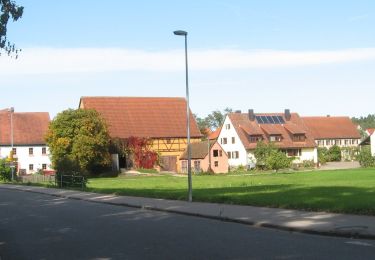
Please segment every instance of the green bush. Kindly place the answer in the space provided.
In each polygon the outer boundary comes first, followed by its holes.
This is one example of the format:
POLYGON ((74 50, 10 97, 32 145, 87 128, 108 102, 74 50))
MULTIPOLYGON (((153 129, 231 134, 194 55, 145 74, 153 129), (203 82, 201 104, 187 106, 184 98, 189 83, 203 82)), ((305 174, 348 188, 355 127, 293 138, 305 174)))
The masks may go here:
POLYGON ((318 153, 318 159, 319 163, 323 165, 324 164, 328 161, 328 149, 325 147, 318 147, 317 151, 318 153))
POLYGON ((268 169, 277 170, 281 169, 290 168, 291 166, 291 164, 294 158, 290 158, 284 153, 278 150, 272 150, 269 155, 266 159, 266 168, 268 169))
POLYGON ((341 161, 341 150, 339 146, 335 145, 331 147, 328 150, 328 157, 329 161, 341 161))
POLYGON ((305 160, 302 162, 302 166, 305 168, 314 168, 315 166, 315 164, 313 160, 305 160))
POLYGON ((369 146, 363 146, 361 150, 358 155, 358 160, 361 166, 364 167, 375 167, 375 157, 371 155, 371 151, 369 146))
POLYGON ((6 165, 6 159, 0 159, 0 180, 5 181, 10 181, 11 179, 11 169, 10 167, 6 165))

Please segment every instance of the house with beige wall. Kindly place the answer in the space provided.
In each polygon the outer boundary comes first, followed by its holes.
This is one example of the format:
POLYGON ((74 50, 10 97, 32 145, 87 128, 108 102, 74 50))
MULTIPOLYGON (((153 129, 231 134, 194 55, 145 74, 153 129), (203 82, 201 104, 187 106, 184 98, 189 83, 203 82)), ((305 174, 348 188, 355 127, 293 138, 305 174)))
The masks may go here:
MULTIPOLYGON (((198 173, 201 172, 208 172, 210 168, 214 173, 228 173, 228 157, 226 153, 221 146, 217 141, 204 141, 200 142, 191 144, 191 164, 192 172, 198 173)), ((187 148, 180 158, 180 165, 181 172, 186 173, 187 171, 188 157, 188 153, 187 148)))
MULTIPOLYGON (((79 105, 80 109, 94 109, 102 116, 107 123, 110 137, 117 139, 124 140, 130 137, 150 138, 150 148, 159 154, 162 166, 162 170, 169 171, 179 171, 179 159, 181 155, 185 150, 187 146, 187 124, 186 101, 184 98, 172 97, 81 97, 79 105)), ((200 142, 202 136, 192 113, 190 110, 190 143, 200 142)), ((129 168, 131 159, 114 154, 112 159, 118 158, 119 168, 129 168)))
POLYGON ((301 117, 304 123, 311 133, 318 147, 324 147, 328 149, 335 145, 341 147, 342 159, 353 159, 353 154, 352 150, 357 148, 361 141, 361 136, 358 130, 356 125, 351 121, 350 117, 344 116, 315 116, 313 117, 301 117))

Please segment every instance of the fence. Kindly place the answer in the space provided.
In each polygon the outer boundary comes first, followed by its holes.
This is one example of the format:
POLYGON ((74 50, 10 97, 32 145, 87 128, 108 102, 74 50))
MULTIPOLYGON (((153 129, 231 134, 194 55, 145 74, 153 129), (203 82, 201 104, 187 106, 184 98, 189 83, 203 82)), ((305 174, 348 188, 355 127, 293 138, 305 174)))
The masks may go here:
POLYGON ((48 184, 52 186, 56 186, 61 188, 66 187, 77 187, 83 189, 85 188, 87 180, 82 176, 68 175, 40 175, 34 174, 36 175, 24 175, 19 177, 18 180, 19 181, 23 183, 35 183, 48 184))
POLYGON ((23 183, 47 183, 53 185, 55 185, 55 175, 44 175, 35 174, 31 175, 23 175, 18 178, 19 181, 23 183))

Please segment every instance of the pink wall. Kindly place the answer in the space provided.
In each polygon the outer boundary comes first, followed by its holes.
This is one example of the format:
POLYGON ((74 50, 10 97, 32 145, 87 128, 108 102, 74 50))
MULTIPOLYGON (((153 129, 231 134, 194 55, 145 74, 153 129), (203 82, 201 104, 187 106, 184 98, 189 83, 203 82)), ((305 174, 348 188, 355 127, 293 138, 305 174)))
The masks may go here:
MULTIPOLYGON (((212 147, 210 151, 211 163, 211 167, 215 174, 216 173, 227 173, 228 171, 228 159, 227 155, 218 143, 216 142, 212 147), (218 150, 218 156, 214 158, 214 150, 218 150), (216 161, 218 166, 214 166, 216 161), (221 157, 220 154, 220 150, 221 152, 221 157)), ((209 163, 209 156, 207 156, 203 159, 192 159, 191 162, 192 172, 194 172, 194 165, 195 161, 200 161, 200 167, 205 173, 208 169, 209 163)), ((182 166, 183 162, 186 162, 186 160, 182 160, 181 159, 180 164, 182 170, 182 166)))

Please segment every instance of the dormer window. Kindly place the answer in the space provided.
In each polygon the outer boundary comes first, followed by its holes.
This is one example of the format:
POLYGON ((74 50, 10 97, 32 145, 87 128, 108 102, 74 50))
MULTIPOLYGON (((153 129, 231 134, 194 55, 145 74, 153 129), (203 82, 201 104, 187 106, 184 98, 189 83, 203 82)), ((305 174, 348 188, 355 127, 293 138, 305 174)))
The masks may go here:
POLYGON ((271 143, 272 142, 281 142, 282 137, 280 136, 282 135, 270 135, 269 139, 271 143))
POLYGON ((264 138, 260 135, 250 135, 249 138, 251 143, 255 143, 259 141, 262 141, 263 139, 264 138))
POLYGON ((294 134, 293 137, 293 141, 298 142, 302 142, 306 140, 306 138, 305 134, 294 134))

